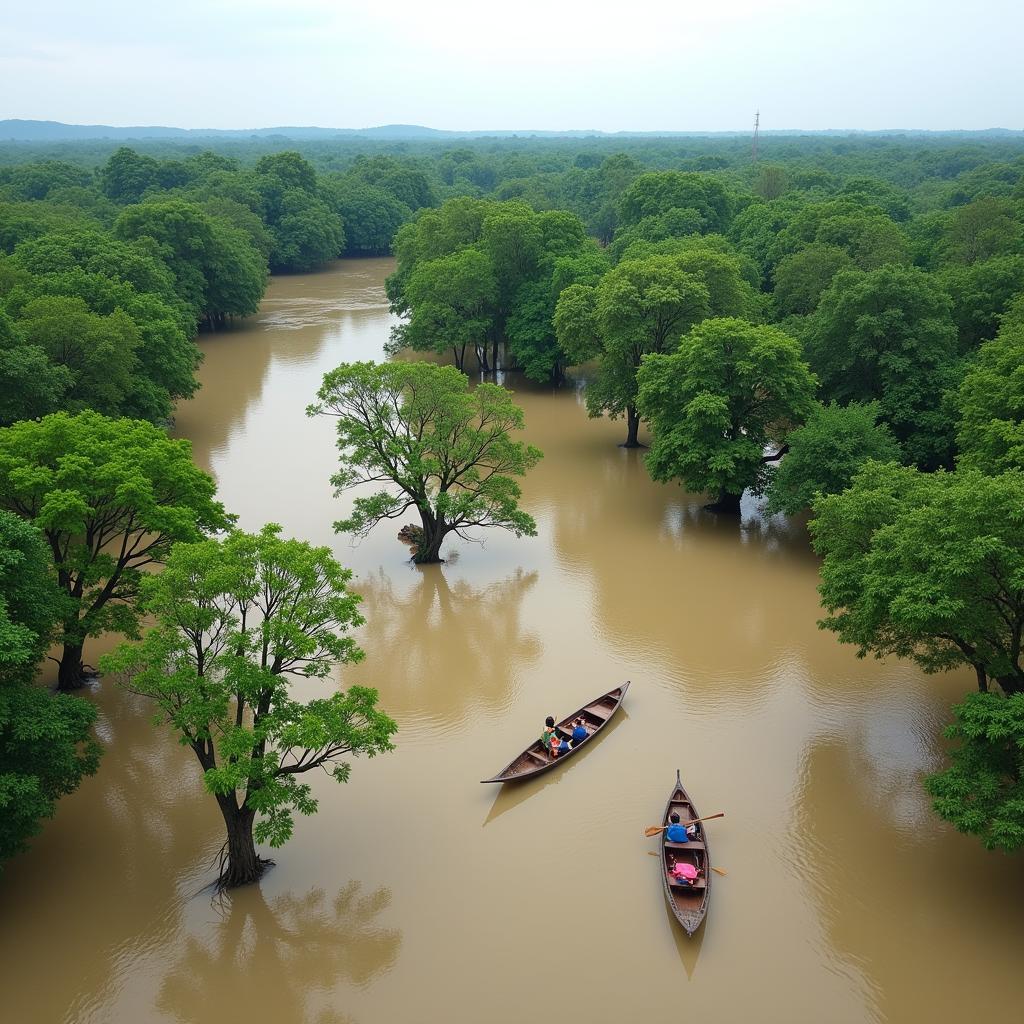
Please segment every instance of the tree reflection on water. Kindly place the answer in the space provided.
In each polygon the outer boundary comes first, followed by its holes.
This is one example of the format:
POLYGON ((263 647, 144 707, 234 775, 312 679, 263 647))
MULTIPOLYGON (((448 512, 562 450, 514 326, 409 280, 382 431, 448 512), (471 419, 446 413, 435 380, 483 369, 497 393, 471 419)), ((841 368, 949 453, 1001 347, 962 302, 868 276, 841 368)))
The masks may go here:
POLYGON ((382 887, 363 895, 361 882, 351 881, 331 899, 318 887, 303 895, 287 893, 268 899, 258 885, 239 890, 213 903, 221 915, 218 921, 186 941, 184 952, 163 981, 156 1005, 182 1021, 241 1020, 311 1021, 320 1024, 351 1024, 352 1018, 331 1005, 332 991, 340 981, 364 987, 373 979, 393 968, 401 942, 401 931, 376 925, 375 919, 391 902, 390 890, 382 887))

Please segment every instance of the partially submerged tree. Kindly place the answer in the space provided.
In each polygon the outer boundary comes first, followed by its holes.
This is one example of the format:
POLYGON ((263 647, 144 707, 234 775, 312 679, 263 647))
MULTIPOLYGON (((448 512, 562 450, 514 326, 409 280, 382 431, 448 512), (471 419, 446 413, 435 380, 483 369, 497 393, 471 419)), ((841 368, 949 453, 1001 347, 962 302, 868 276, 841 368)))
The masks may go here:
POLYGON ((832 403, 827 406, 818 405, 804 423, 787 435, 788 453, 771 475, 766 510, 769 514, 780 512, 792 515, 810 507, 817 494, 839 493, 847 488, 859 468, 870 459, 881 462, 900 461, 902 452, 886 425, 877 423, 880 411, 877 403, 853 403, 845 407, 832 403))
POLYGON ((162 430, 144 421, 108 418, 89 410, 76 416, 58 412, 39 421, 22 421, 0 431, 0 506, 33 523, 46 539, 59 586, 67 596, 59 639, 63 646, 57 678, 61 691, 81 687, 83 680, 82 652, 86 638, 112 630, 135 636, 139 620, 138 587, 146 566, 163 561, 174 542, 198 540, 204 533, 226 527, 231 519, 214 497, 214 481, 193 464, 190 442, 170 439, 162 430))
POLYGON ((818 498, 811 527, 814 547, 823 558, 820 592, 827 615, 820 624, 858 648, 858 655, 897 656, 911 659, 928 673, 967 665, 975 670, 979 690, 985 692, 993 678, 1007 695, 1024 692, 1022 649, 1024 625, 1024 472, 1013 471, 989 477, 976 470, 928 473, 890 463, 867 462, 844 493, 818 498))
POLYGON ((85 775, 95 772, 100 748, 90 734, 97 710, 91 703, 67 695, 53 695, 31 682, 61 612, 61 594, 52 579, 46 549, 38 531, 12 514, 0 510, 0 862, 25 848, 27 840, 39 830, 41 821, 54 813, 57 798, 74 790, 85 775))
POLYGON ((144 607, 158 622, 138 644, 125 644, 100 661, 105 671, 125 674, 129 688, 155 700, 164 718, 198 757, 207 790, 216 797, 228 835, 222 856, 221 883, 232 887, 256 881, 268 863, 257 856, 256 840, 278 848, 293 835, 293 812, 312 814, 318 809, 309 784, 298 779, 307 772, 322 768, 337 782, 347 782, 352 766, 341 758, 391 750, 396 723, 376 708, 377 691, 357 686, 303 703, 292 692, 301 679, 326 681, 335 665, 360 661, 364 655, 346 631, 364 622, 357 610, 359 597, 346 589, 352 573, 340 567, 327 548, 279 537, 280 527, 269 524, 257 535, 232 531, 226 538, 176 546, 161 573, 148 576, 141 585, 144 607))
POLYGON ((357 484, 380 483, 393 488, 354 499, 351 515, 335 524, 335 529, 365 535, 380 521, 399 517, 413 507, 419 512, 423 535, 414 557, 418 563, 440 562, 441 543, 450 532, 462 536, 472 527, 499 527, 520 536, 537 534, 534 519, 518 507, 521 490, 513 477, 522 476, 543 457, 537 448, 512 439, 511 433, 524 427, 523 411, 512 402, 509 390, 484 382, 469 391, 467 377, 452 367, 420 363, 364 363, 344 364, 325 375, 316 403, 307 408, 307 414, 336 416, 341 468, 331 481, 340 492, 357 484))
POLYGON ((646 462, 654 480, 679 480, 692 489, 716 494, 713 511, 739 513, 741 493, 749 486, 759 490, 765 485, 768 464, 778 458, 788 429, 804 420, 814 409, 815 379, 802 359, 799 343, 775 327, 751 324, 732 317, 704 321, 683 337, 675 354, 647 356, 637 374, 638 408, 651 425, 653 440, 646 462))
POLYGON ((673 256, 664 255, 623 262, 607 273, 595 287, 579 284, 568 286, 558 299, 554 320, 558 342, 574 364, 598 357, 598 376, 588 384, 586 395, 588 412, 595 417, 607 412, 613 419, 624 414, 627 420, 626 447, 639 447, 636 373, 645 354, 669 352, 683 332, 710 313, 709 286, 673 256))

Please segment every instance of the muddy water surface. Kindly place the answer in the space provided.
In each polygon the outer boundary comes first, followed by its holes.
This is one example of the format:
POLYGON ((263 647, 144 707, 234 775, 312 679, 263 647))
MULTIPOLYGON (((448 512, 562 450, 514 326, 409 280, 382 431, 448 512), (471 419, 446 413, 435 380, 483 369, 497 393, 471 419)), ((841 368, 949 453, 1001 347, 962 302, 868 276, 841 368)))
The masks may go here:
POLYGON ((67 800, 32 849, 0 875, 0 1017, 16 1022, 221 1022, 233 1020, 358 1024, 516 1022, 566 1015, 600 1024, 632 1019, 784 1022, 945 1021, 1013 1015, 1020 998, 1024 878, 1019 860, 988 854, 932 817, 919 780, 941 761, 939 733, 948 705, 973 684, 965 675, 928 679, 905 664, 864 662, 817 629, 816 567, 802 523, 764 519, 750 501, 739 523, 703 512, 700 497, 649 482, 638 453, 619 449, 623 424, 589 421, 575 389, 556 392, 508 378, 526 412, 527 435, 547 456, 524 483, 525 505, 538 521, 538 538, 519 540, 499 534, 449 544, 444 567, 413 568, 389 524, 355 547, 331 530, 347 503, 332 496, 333 423, 303 415, 325 371, 342 361, 381 358, 391 323, 382 288, 391 260, 343 261, 324 273, 274 279, 260 315, 238 330, 204 341, 203 390, 179 412, 177 427, 246 529, 276 520, 290 534, 329 544, 356 573, 367 621, 359 636, 368 658, 330 684, 373 684, 400 727, 396 753, 356 764, 348 786, 313 779, 321 813, 303 821, 261 884, 215 903, 205 891, 222 828, 190 753, 149 723, 150 709, 106 680, 94 690, 107 750, 100 772, 67 800), (668 914, 645 825, 657 823, 678 769, 702 812, 727 812, 709 831, 713 861, 721 866, 705 927, 689 941, 668 914), (560 770, 518 789, 480 785, 539 732, 546 714, 562 715, 626 678, 632 681, 624 711, 601 739, 560 770))

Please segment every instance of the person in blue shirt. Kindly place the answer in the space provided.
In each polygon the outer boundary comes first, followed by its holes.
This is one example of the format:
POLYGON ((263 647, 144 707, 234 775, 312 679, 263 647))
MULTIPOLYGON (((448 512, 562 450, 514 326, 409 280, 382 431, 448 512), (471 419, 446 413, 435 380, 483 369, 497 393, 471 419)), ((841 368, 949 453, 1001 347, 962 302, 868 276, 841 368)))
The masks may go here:
POLYGON ((571 740, 571 746, 574 747, 578 745, 590 735, 581 716, 575 720, 571 740))
POLYGON ((569 753, 571 748, 569 742, 563 736, 557 740, 557 746, 555 741, 552 742, 552 752, 553 756, 558 757, 564 756, 569 753))
POLYGON ((696 826, 685 826, 680 823, 680 817, 678 813, 674 812, 670 816, 670 823, 665 832, 665 841, 670 842, 685 843, 695 838, 696 832, 696 826))

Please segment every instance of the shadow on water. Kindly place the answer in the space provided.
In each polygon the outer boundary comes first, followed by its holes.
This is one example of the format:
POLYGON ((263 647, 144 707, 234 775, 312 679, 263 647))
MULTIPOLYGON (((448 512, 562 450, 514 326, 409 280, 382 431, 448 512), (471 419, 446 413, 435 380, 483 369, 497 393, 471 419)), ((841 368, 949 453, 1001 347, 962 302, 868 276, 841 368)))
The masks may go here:
POLYGON ((568 764, 557 767, 535 778, 517 782, 499 784, 499 790, 485 819, 482 828, 541 791, 555 785, 569 773, 585 762, 589 754, 606 740, 608 736, 617 730, 622 722, 630 717, 623 706, 603 729, 586 744, 587 748, 570 758, 568 764))
POLYGON ((302 895, 287 893, 268 899, 258 886, 250 886, 213 903, 213 913, 220 913, 220 919, 203 929, 203 938, 189 937, 181 956, 164 978, 156 1005, 181 1021, 249 1020, 314 1021, 318 1024, 350 1024, 352 1018, 332 1005, 332 991, 340 981, 364 987, 374 978, 390 970, 396 962, 401 941, 401 931, 377 926, 374 918, 390 905, 391 893, 385 887, 364 895, 361 883, 352 880, 331 899, 321 888, 302 895), (229 992, 230 1011, 224 1007, 229 992))

